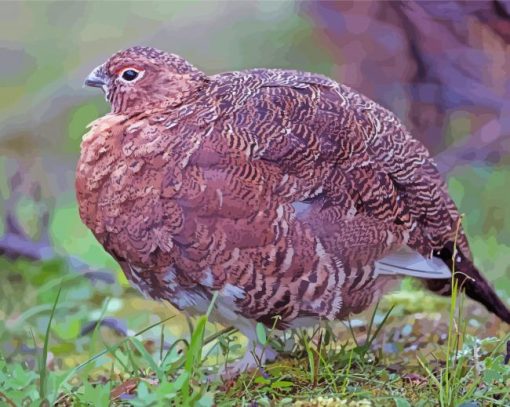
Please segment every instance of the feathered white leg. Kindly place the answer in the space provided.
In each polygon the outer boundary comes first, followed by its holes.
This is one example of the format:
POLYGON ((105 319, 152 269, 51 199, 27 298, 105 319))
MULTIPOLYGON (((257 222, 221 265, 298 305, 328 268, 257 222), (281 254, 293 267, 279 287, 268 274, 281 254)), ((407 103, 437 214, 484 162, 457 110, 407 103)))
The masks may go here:
POLYGON ((222 379, 230 379, 244 372, 258 368, 262 368, 266 363, 275 359, 278 354, 270 345, 261 345, 257 338, 255 322, 249 321, 249 324, 242 324, 242 326, 237 326, 240 332, 247 336, 249 342, 244 356, 233 363, 228 364, 221 373, 222 379))
POLYGON ((246 318, 236 311, 232 301, 220 295, 217 300, 213 311, 211 315, 211 320, 220 323, 225 326, 233 326, 248 338, 248 344, 246 352, 242 358, 226 365, 219 373, 222 378, 227 379, 233 378, 241 373, 257 368, 262 367, 266 362, 274 360, 277 356, 277 352, 269 345, 261 345, 258 340, 256 330, 257 321, 246 318))
POLYGON ((220 373, 221 377, 227 380, 235 377, 242 373, 259 368, 262 368, 266 362, 273 360, 277 357, 277 352, 269 346, 264 347, 258 343, 253 350, 248 349, 243 357, 228 365, 220 373))

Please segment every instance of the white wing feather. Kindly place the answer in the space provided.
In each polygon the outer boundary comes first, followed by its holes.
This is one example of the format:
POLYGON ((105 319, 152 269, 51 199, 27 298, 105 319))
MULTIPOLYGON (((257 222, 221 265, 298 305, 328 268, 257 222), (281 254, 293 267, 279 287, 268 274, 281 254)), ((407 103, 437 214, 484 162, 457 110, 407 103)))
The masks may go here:
POLYGON ((428 259, 406 246, 401 249, 375 262, 375 275, 393 275, 410 276, 425 279, 446 279, 451 278, 451 272, 447 265, 440 259, 435 257, 428 259))

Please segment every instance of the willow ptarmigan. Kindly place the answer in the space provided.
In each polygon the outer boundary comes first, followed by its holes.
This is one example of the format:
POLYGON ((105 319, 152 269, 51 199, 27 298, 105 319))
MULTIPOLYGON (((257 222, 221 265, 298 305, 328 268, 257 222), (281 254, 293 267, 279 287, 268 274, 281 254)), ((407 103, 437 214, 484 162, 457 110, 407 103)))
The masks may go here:
MULTIPOLYGON (((219 292, 212 317, 216 320, 236 327, 255 342, 254 328, 257 320, 271 326, 276 315, 279 328, 302 326, 324 320, 335 320, 363 310, 384 293, 396 278, 408 275, 424 279, 430 289, 445 296, 450 293, 451 269, 459 271, 458 278, 466 293, 510 324, 510 313, 474 266, 457 210, 426 148, 411 136, 395 115, 354 90, 318 74, 276 69, 255 69, 207 76, 181 57, 151 48, 135 47, 117 53, 87 76, 86 85, 102 88, 111 106, 111 113, 95 121, 84 137, 75 180, 81 218, 103 246, 119 262, 128 279, 148 296, 167 301, 188 314, 205 313, 214 292, 219 292)), ((251 351, 242 363, 250 367, 254 362, 251 351)), ((265 349, 264 358, 273 353, 265 349)))

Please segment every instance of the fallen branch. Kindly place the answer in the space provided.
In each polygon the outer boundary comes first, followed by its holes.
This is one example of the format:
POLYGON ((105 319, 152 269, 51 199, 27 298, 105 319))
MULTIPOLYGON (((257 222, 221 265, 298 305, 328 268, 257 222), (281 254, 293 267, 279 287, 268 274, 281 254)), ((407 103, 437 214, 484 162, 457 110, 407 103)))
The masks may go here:
POLYGON ((12 233, 8 233, 0 237, 0 256, 4 256, 11 259, 23 258, 34 261, 47 261, 57 259, 64 261, 70 269, 80 273, 92 281, 101 281, 110 284, 114 283, 115 279, 110 270, 93 268, 88 264, 75 256, 63 256, 58 254, 53 247, 43 242, 36 242, 26 237, 12 233))

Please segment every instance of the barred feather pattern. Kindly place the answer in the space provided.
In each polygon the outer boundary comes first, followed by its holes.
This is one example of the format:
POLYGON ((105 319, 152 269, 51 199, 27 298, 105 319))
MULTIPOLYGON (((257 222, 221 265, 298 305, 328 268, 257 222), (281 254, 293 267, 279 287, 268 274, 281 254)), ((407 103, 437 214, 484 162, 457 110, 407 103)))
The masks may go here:
MULTIPOLYGON (((321 75, 286 70, 258 69, 207 76, 179 57, 148 48, 135 47, 114 55, 102 68, 111 81, 107 93, 113 112, 94 122, 83 140, 75 181, 81 217, 107 251, 120 262, 128 279, 150 297, 169 301, 186 312, 199 312, 215 291, 230 301, 233 310, 244 317, 272 325, 272 317, 279 316, 279 327, 289 326, 296 318, 338 319, 366 308, 392 284, 392 278, 374 275, 374 261, 405 245, 428 257, 454 240, 459 214, 425 147, 415 140, 392 113, 353 90, 321 75), (115 84, 114 75, 121 67, 133 65, 147 70, 144 78, 131 86, 115 84)), ((462 233, 457 242, 467 259, 471 258, 467 242, 462 233)))

